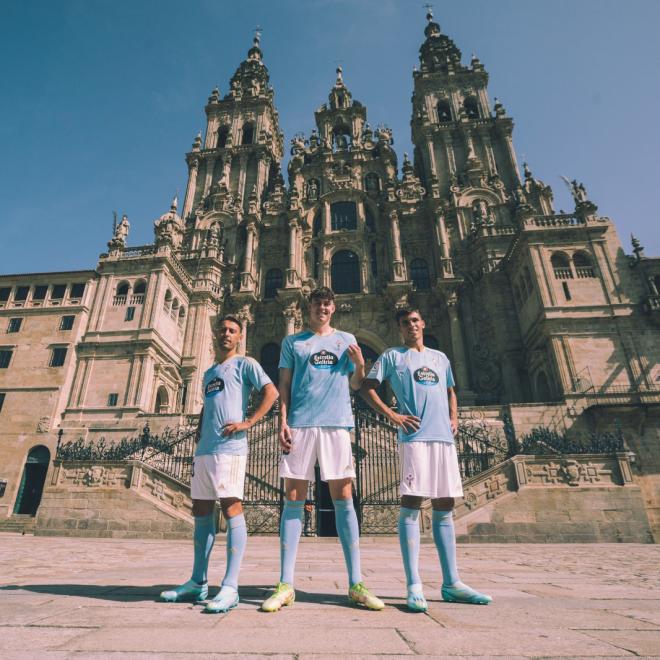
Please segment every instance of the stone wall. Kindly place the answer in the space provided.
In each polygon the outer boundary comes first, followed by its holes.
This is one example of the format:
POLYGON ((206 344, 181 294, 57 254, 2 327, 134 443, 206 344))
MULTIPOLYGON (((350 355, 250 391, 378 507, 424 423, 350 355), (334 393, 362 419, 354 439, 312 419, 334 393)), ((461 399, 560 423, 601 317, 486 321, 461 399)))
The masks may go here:
MULTIPOLYGON (((464 483, 464 497, 456 511, 457 538, 459 542, 539 542, 543 543, 590 542, 623 542, 652 543, 653 539, 641 489, 634 482, 628 452, 612 455, 517 456, 464 483)), ((430 510, 426 509, 423 516, 425 530, 430 528, 430 510)))
POLYGON ((135 538, 187 539, 192 535, 191 501, 188 487, 154 469, 136 461, 98 464, 80 461, 64 463, 55 461, 48 485, 45 489, 37 517, 35 535, 135 538))

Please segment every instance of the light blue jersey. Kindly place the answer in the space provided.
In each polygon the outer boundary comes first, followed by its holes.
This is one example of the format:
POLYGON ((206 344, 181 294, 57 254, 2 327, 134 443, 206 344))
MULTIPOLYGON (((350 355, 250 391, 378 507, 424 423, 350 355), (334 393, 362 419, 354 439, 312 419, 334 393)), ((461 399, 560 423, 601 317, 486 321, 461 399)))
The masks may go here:
POLYGON ((294 428, 307 427, 331 427, 354 428, 354 423, 350 395, 349 375, 354 371, 354 365, 348 357, 347 346, 358 343, 353 335, 335 329, 330 335, 320 336, 308 330, 293 335, 287 336, 282 343, 279 367, 292 370, 291 392, 288 417, 288 425, 294 428))
POLYGON ((399 440, 403 442, 408 441, 431 441, 453 443, 454 439, 450 424, 447 388, 455 385, 450 363, 445 353, 425 347, 421 352, 403 347, 394 347, 385 351, 374 364, 367 377, 380 382, 388 380, 396 396, 399 414, 414 415, 421 419, 419 431, 409 434, 399 427, 399 440))
POLYGON ((214 365, 205 372, 203 379, 204 407, 200 440, 195 455, 222 454, 247 455, 248 451, 247 432, 243 431, 227 437, 222 435, 224 426, 229 423, 244 421, 250 394, 253 388, 260 391, 271 381, 262 368, 254 359, 242 356, 236 356, 224 362, 214 365))

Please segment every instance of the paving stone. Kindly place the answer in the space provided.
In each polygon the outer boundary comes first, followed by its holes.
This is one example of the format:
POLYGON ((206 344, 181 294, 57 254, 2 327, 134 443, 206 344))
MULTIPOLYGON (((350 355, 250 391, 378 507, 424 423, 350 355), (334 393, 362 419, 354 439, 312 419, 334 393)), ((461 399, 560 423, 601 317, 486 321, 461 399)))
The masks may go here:
POLYGON ((645 657, 656 656, 660 655, 660 630, 652 631, 637 631, 633 634, 627 631, 621 631, 611 630, 609 631, 594 631, 587 633, 592 637, 610 644, 635 654, 645 657))

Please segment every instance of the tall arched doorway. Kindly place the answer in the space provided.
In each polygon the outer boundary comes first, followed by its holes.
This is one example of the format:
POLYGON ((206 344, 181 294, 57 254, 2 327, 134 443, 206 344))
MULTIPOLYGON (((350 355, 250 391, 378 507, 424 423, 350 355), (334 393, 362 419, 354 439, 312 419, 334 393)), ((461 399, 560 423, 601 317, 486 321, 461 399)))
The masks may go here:
POLYGON ((34 516, 39 506, 50 461, 50 453, 47 447, 40 445, 32 448, 28 454, 21 481, 14 509, 14 514, 24 514, 34 516))

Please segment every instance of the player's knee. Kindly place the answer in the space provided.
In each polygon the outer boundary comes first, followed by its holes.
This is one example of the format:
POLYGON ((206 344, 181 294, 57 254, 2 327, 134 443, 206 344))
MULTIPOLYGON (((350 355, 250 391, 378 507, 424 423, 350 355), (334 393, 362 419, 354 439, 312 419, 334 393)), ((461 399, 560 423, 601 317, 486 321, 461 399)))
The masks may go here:
POLYGON ((422 504, 423 499, 422 497, 405 495, 401 497, 401 506, 405 508, 412 509, 420 509, 422 504))
POLYGON ((213 512, 215 502, 210 500, 193 500, 192 511, 192 515, 195 517, 201 517, 209 515, 213 512))
POLYGON ((243 511, 242 504, 241 500, 236 498, 223 498, 221 501, 221 507, 224 517, 227 519, 240 515, 243 511))
POLYGON ((434 510, 441 511, 449 511, 453 509, 455 502, 454 498, 438 498, 432 500, 432 506, 434 510))

